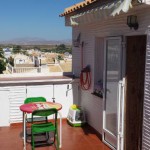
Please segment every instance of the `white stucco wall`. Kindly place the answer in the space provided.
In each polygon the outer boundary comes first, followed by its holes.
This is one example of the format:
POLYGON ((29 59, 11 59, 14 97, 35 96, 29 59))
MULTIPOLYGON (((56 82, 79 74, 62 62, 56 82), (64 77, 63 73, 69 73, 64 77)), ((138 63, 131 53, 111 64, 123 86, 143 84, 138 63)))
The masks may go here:
MULTIPOLYGON (((119 15, 114 16, 116 17, 109 17, 109 19, 86 24, 73 27, 73 39, 76 39, 79 33, 81 33, 81 42, 84 41, 85 45, 84 43, 83 54, 84 66, 89 65, 91 66, 92 78, 92 86, 90 90, 88 91, 82 91, 81 94, 81 103, 83 107, 86 111, 88 123, 92 126, 100 133, 102 133, 102 116, 103 100, 91 94, 93 90, 94 84, 94 78, 96 73, 95 56, 96 46, 95 42, 98 37, 103 38, 111 36, 120 36, 141 35, 146 34, 147 29, 150 24, 150 6, 142 7, 134 7, 127 13, 122 13, 119 15), (128 15, 137 15, 139 24, 139 28, 135 31, 134 29, 131 30, 126 24, 128 15)), ((79 48, 73 47, 73 70, 76 76, 79 76, 81 69, 81 49, 79 48)), ((100 72, 103 72, 103 68, 101 66, 100 68, 100 72)), ((99 56, 99 59, 103 58, 105 56, 99 56)))

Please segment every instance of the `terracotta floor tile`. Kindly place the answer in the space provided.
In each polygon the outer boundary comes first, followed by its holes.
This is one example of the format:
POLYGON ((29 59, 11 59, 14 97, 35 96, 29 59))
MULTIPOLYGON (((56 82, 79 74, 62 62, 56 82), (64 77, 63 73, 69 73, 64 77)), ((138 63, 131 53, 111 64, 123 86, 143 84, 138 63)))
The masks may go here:
MULTIPOLYGON (((59 150, 110 150, 105 144, 101 142, 101 141, 94 130, 89 126, 84 126, 84 128, 78 127, 72 127, 65 122, 63 122, 63 127, 62 134, 63 132, 62 139, 62 148, 59 150)), ((23 150, 22 128, 22 125, 18 125, 20 126, 10 127, 0 127, 0 150, 23 150)), ((37 150, 55 150, 55 147, 53 146, 49 146, 47 147, 39 147, 35 149, 37 150)), ((28 142, 27 144, 27 149, 25 150, 31 150, 31 146, 28 142)))

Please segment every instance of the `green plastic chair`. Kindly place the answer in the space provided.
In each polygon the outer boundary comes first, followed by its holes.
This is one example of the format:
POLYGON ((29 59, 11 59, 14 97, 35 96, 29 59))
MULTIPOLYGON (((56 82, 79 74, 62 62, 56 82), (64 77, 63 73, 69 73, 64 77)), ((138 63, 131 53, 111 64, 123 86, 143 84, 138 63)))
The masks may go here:
MULTIPOLYGON (((43 97, 29 97, 25 99, 24 104, 26 104, 34 102, 46 102, 46 99, 43 97)), ((46 122, 47 121, 47 117, 36 117, 32 119, 34 120, 33 121, 37 122, 41 121, 45 121, 46 122)), ((32 129, 28 127, 28 129, 26 124, 26 126, 26 142, 31 142, 27 140, 29 136, 30 137, 31 135, 32 134, 27 131, 32 129)), ((26 123, 31 123, 32 122, 31 118, 31 114, 27 114, 26 121, 26 123)))
POLYGON ((32 150, 34 150, 36 146, 46 146, 50 145, 49 146, 54 144, 56 148, 56 150, 59 150, 59 140, 58 136, 57 121, 57 113, 58 115, 57 109, 53 108, 49 109, 35 110, 32 114, 32 123, 31 128, 32 140, 31 138, 32 144, 32 150), (34 116, 42 116, 47 117, 51 115, 55 116, 54 117, 54 122, 52 123, 53 122, 41 123, 34 123, 33 120, 34 116), (36 134, 40 134, 41 133, 47 133, 48 137, 48 139, 45 143, 41 143, 35 142, 35 139, 34 138, 36 134), (50 138, 49 133, 50 133, 53 132, 53 139, 50 138), (56 141, 56 145, 55 143, 56 141))
POLYGON ((42 97, 29 97, 25 99, 24 104, 27 104, 33 102, 46 102, 46 98, 42 97))

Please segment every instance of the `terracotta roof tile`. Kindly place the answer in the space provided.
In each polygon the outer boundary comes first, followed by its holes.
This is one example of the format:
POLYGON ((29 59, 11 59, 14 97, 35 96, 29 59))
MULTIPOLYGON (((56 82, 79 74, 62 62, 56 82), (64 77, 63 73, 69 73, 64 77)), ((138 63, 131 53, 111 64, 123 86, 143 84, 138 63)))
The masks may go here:
POLYGON ((75 11, 83 8, 86 7, 86 6, 91 4, 95 2, 95 1, 99 1, 97 0, 83 0, 85 1, 75 4, 74 5, 67 8, 65 10, 61 15, 60 13, 60 17, 66 16, 67 15, 75 11))

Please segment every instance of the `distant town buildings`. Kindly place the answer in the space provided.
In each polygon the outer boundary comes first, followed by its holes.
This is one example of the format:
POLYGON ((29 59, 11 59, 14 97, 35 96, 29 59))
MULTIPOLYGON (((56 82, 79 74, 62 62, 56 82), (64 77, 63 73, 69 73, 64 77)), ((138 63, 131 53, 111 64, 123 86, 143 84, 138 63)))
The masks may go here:
MULTIPOLYGON (((9 60, 10 56, 13 60, 13 64, 8 61, 6 69, 7 70, 3 72, 8 74, 21 73, 40 73, 59 72, 71 72, 72 68, 72 56, 69 52, 65 52, 64 54, 49 52, 41 52, 40 50, 36 49, 30 49, 26 50, 26 54, 23 54, 22 52, 15 54, 13 54, 13 49, 11 48, 3 48, 5 58, 8 60, 9 60)), ((24 51, 23 49, 22 51, 24 51)))

